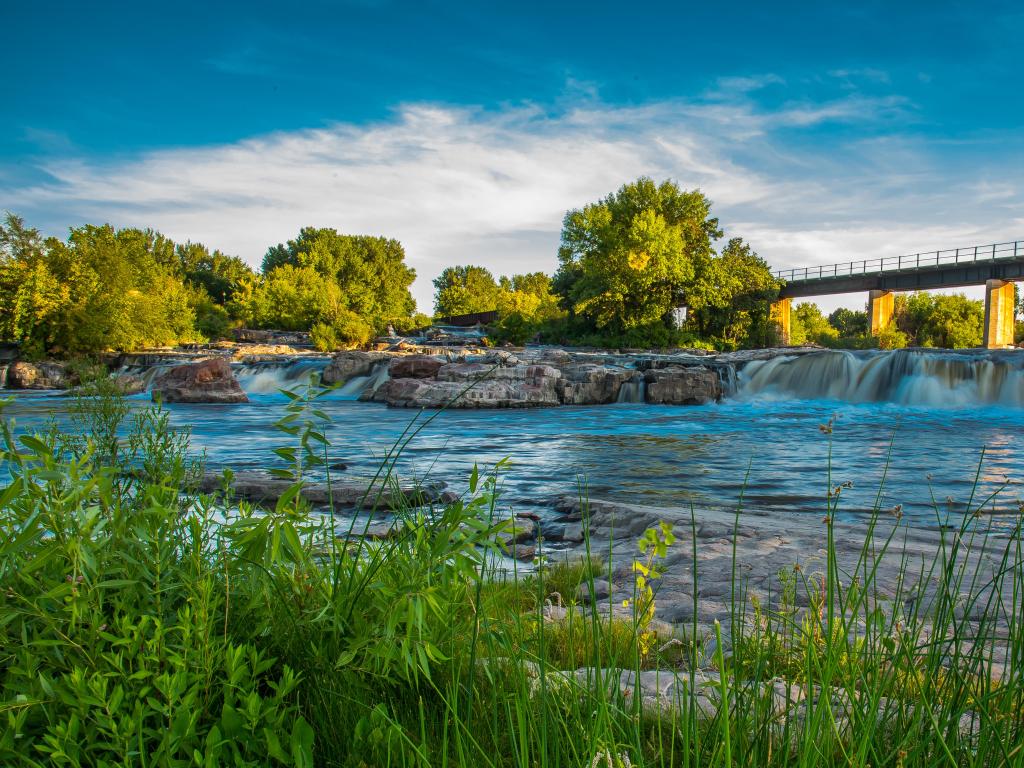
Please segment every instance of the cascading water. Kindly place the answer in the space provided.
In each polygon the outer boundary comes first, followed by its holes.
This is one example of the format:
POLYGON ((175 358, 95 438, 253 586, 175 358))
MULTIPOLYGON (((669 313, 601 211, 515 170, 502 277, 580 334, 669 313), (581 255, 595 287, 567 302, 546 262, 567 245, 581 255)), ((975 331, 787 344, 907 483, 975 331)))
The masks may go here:
POLYGON ((752 361, 739 371, 738 396, 742 398, 769 397, 836 400, 854 403, 889 402, 911 406, 942 407, 965 407, 981 405, 1024 407, 1024 355, 1014 354, 937 352, 898 350, 893 352, 865 352, 831 351, 807 354, 797 357, 784 356, 765 361, 752 361))
POLYGON ((643 375, 637 375, 622 384, 617 397, 617 403, 644 403, 646 398, 646 384, 643 375))
POLYGON ((305 380, 312 373, 322 371, 328 363, 328 359, 319 358, 311 360, 295 360, 281 363, 243 365, 236 368, 235 373, 240 385, 247 394, 274 394, 283 389, 288 389, 305 380))
POLYGON ((354 377, 345 383, 338 391, 339 396, 357 400, 364 391, 375 392, 389 377, 389 370, 390 364, 387 360, 376 364, 368 375, 354 377))

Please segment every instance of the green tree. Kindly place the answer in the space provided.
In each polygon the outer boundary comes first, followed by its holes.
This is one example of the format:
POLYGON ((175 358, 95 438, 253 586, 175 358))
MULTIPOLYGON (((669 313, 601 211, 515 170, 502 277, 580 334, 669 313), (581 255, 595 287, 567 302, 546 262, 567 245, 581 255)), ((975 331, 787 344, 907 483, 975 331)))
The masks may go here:
POLYGON ((691 311, 691 321, 702 338, 723 340, 728 345, 771 343, 769 333, 773 330, 769 317, 771 303, 778 297, 781 284, 772 274, 767 264, 740 238, 731 238, 720 255, 702 260, 695 280, 685 291, 685 300, 691 311))
POLYGON ((710 202, 698 191, 683 191, 671 180, 657 186, 650 178, 643 177, 597 202, 567 213, 564 220, 559 255, 560 267, 554 279, 554 291, 562 297, 563 306, 574 315, 584 318, 596 328, 619 332, 655 323, 668 324, 672 310, 682 302, 686 289, 693 281, 698 265, 711 259, 713 240, 721 236, 716 219, 710 217, 710 202))
POLYGON ((832 326, 816 304, 812 302, 804 302, 793 308, 791 316, 791 326, 790 343, 794 345, 800 345, 808 343, 814 343, 822 345, 828 345, 839 337, 839 333, 836 328, 832 326))
POLYGON ((343 235, 332 229, 306 228, 301 230, 296 239, 270 248, 263 261, 263 274, 269 276, 281 267, 310 268, 340 289, 340 305, 380 331, 390 322, 402 321, 412 316, 416 306, 409 289, 415 278, 415 271, 406 265, 404 249, 397 240, 380 237, 343 235))
POLYGON ((472 265, 447 267, 433 282, 435 289, 435 316, 449 316, 492 311, 496 309, 501 291, 491 272, 483 267, 472 265))
POLYGON ((564 317, 565 313, 559 305, 559 298, 553 293, 550 277, 542 272, 529 273, 500 278, 497 305, 499 316, 496 332, 499 337, 520 344, 524 343, 534 336, 547 324, 564 317))
POLYGON ((895 314, 897 327, 908 336, 913 344, 926 347, 961 348, 980 346, 983 339, 984 311, 983 302, 969 299, 963 294, 940 295, 918 292, 909 296, 897 295, 895 303, 895 314))
POLYGON ((864 336, 869 332, 867 311, 857 311, 846 308, 837 308, 828 317, 828 322, 838 333, 839 337, 852 338, 864 336))

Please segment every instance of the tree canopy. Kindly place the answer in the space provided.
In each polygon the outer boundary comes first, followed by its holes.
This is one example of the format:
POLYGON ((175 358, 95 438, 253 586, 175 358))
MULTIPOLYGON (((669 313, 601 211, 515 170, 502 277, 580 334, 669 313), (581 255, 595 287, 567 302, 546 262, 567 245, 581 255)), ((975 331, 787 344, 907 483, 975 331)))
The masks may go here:
POLYGON ((13 214, 7 214, 0 236, 0 337, 20 343, 28 356, 51 354, 89 354, 108 349, 121 350, 199 340, 203 335, 202 328, 216 326, 227 314, 222 303, 237 285, 255 278, 242 261, 213 252, 198 244, 179 245, 153 230, 86 225, 71 229, 67 241, 44 237, 13 214), (209 294, 206 285, 222 285, 220 304, 209 294))
POLYGON ((444 317, 490 311, 496 310, 500 291, 498 284, 490 271, 484 267, 472 265, 461 265, 446 268, 433 282, 435 289, 435 316, 444 317))
MULTIPOLYGON (((338 288, 318 307, 322 320, 330 323, 341 309, 361 317, 373 329, 381 330, 389 323, 410 317, 415 311, 415 302, 409 290, 415 278, 415 271, 406 265, 404 249, 397 240, 380 237, 339 234, 335 229, 302 228, 296 239, 270 248, 263 261, 263 275, 268 282, 290 279, 304 280, 297 271, 278 273, 285 266, 297 270, 307 269, 338 288)), ((273 317, 264 316, 261 322, 274 323, 273 317)))
POLYGON ((712 241, 721 236, 717 219, 710 217, 710 203, 700 191, 683 191, 671 180, 656 185, 650 178, 642 177, 597 202, 567 213, 564 220, 558 257, 561 265, 554 279, 554 288, 571 314, 588 319, 596 328, 623 331, 665 319, 682 301, 687 288, 693 282, 698 266, 712 258, 712 241))

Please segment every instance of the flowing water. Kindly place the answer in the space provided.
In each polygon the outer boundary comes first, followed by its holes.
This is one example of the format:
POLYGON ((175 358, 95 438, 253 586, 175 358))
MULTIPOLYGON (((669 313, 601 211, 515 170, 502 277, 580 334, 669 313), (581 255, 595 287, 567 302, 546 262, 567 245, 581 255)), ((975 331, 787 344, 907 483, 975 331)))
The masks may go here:
MULTIPOLYGON (((411 442, 398 464, 401 476, 440 479, 461 491, 474 462, 485 468, 508 456, 512 462, 501 474, 505 502, 517 508, 549 509, 559 495, 574 494, 583 482, 590 496, 653 505, 735 506, 742 493, 745 506, 775 512, 783 522, 789 514, 824 514, 831 454, 831 483, 854 482, 842 495, 841 515, 865 514, 874 506, 882 478, 881 507, 903 504, 905 514, 928 526, 954 519, 966 507, 978 477, 974 503, 1003 488, 992 507, 1003 514, 1016 510, 1024 493, 1024 354, 882 353, 833 352, 747 363, 736 372, 733 394, 721 403, 703 406, 645 406, 639 383, 612 405, 543 409, 439 412, 411 442)), ((304 361, 285 366, 251 366, 237 371, 253 402, 243 405, 169 405, 175 424, 192 428, 194 448, 205 450, 210 467, 263 468, 276 464, 272 449, 288 441, 271 427, 287 401, 277 388, 297 384, 324 361, 304 361)), ((363 389, 383 382, 387 371, 379 366, 370 376, 349 383, 319 402, 334 421, 328 430, 336 460, 347 464, 346 477, 369 477, 418 412, 354 401, 363 389)), ((38 428, 51 416, 61 420, 67 399, 49 394, 19 393, 7 411, 23 428, 38 428)), ((131 399, 139 408, 149 404, 145 395, 131 399)), ((418 416, 423 424, 433 413, 418 416)))

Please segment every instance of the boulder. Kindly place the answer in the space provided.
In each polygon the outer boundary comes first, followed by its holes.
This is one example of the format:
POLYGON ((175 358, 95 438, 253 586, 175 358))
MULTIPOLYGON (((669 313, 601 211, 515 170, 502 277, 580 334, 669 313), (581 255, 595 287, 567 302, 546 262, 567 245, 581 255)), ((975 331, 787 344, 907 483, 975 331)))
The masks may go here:
POLYGON ((142 378, 136 375, 124 373, 112 376, 115 387, 125 396, 143 393, 146 389, 146 383, 142 378))
POLYGON ((171 403, 245 403, 249 401, 234 375, 228 363, 223 358, 212 358, 197 363, 176 366, 160 374, 154 381, 152 395, 154 400, 159 399, 171 403))
POLYGON ((32 363, 20 361, 11 364, 7 371, 6 383, 9 388, 15 389, 38 390, 66 389, 74 383, 71 375, 63 364, 54 362, 48 362, 32 363))
POLYGON ((584 405, 613 403, 617 401, 622 384, 634 376, 635 372, 622 367, 588 363, 568 366, 562 369, 562 377, 558 385, 558 389, 561 402, 567 405, 584 405))
POLYGON ((408 378, 417 379, 427 379, 434 378, 441 367, 445 364, 444 360, 434 356, 424 355, 412 355, 392 358, 389 368, 389 374, 392 379, 408 378))
POLYGON ((389 379, 369 399, 397 407, 450 408, 470 409, 479 408, 511 408, 556 406, 560 404, 557 389, 560 372, 548 366, 536 365, 520 365, 504 368, 478 363, 453 363, 442 366, 438 371, 436 380, 422 379, 389 379))
POLYGON ((385 360, 389 359, 389 355, 379 352, 346 351, 335 354, 331 362, 325 369, 322 375, 322 383, 327 384, 344 383, 356 377, 369 375, 377 364, 385 360))
POLYGON ((646 383, 646 402, 653 404, 702 404, 719 400, 723 393, 722 384, 718 371, 701 366, 672 366, 649 371, 644 374, 646 383))

